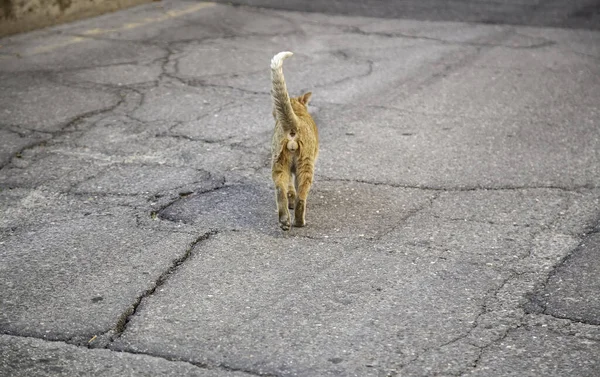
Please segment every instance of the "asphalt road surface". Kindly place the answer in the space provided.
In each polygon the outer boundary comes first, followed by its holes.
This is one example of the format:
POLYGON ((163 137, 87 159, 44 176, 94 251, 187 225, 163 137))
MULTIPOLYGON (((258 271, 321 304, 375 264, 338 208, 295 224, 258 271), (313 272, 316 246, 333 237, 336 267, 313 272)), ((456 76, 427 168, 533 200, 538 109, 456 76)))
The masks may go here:
POLYGON ((362 1, 299 2, 249 1, 242 5, 178 1, 158 2, 87 20, 0 39, 0 376, 588 376, 600 376, 600 91, 599 1, 362 1), (284 232, 278 228, 269 164, 272 121, 269 93, 269 60, 282 49, 296 52, 283 66, 291 94, 312 90, 311 110, 320 130, 321 149, 315 182, 308 201, 307 227, 284 232))

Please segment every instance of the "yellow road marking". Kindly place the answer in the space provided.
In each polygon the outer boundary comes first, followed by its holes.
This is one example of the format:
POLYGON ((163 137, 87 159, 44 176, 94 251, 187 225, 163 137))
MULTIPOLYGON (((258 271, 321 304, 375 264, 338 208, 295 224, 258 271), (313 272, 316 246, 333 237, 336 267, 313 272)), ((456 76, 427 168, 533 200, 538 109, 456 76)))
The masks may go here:
POLYGON ((166 11, 165 14, 157 17, 149 17, 137 22, 128 23, 120 27, 111 29, 101 29, 97 28, 88 30, 82 33, 84 35, 98 35, 120 31, 124 31, 129 30, 155 22, 161 22, 166 20, 180 17, 197 11, 204 8, 211 7, 215 5, 215 3, 206 2, 204 3, 200 3, 184 9, 178 10, 174 10, 166 11))
POLYGON ((27 56, 32 55, 38 54, 50 51, 55 49, 73 44, 78 43, 84 40, 84 38, 82 37, 73 37, 73 38, 63 42, 45 46, 38 47, 34 49, 35 50, 31 53, 27 54, 27 56))
POLYGON ((96 28, 87 30, 80 34, 83 36, 78 36, 59 43, 37 47, 25 56, 29 56, 47 52, 63 47, 82 42, 89 38, 84 37, 87 36, 96 36, 115 32, 131 30, 152 23, 165 21, 170 19, 174 19, 200 10, 217 5, 215 3, 207 2, 203 2, 183 9, 166 11, 165 14, 155 17, 148 17, 136 22, 127 23, 120 27, 107 29, 96 28))

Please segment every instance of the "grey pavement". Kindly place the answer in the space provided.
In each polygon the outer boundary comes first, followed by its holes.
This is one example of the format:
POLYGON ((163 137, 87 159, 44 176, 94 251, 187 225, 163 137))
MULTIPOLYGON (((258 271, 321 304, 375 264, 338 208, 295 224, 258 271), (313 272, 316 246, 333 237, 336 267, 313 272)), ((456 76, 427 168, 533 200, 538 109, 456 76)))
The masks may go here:
POLYGON ((600 186, 600 37, 597 1, 364 1, 298 2, 248 1, 238 5, 177 0, 148 4, 104 16, 0 39, 0 376, 600 376, 600 186), (292 94, 312 90, 311 110, 320 129, 321 148, 315 182, 308 201, 307 227, 284 232, 278 228, 269 164, 272 121, 269 93, 269 59, 282 49, 296 52, 283 68, 292 94))

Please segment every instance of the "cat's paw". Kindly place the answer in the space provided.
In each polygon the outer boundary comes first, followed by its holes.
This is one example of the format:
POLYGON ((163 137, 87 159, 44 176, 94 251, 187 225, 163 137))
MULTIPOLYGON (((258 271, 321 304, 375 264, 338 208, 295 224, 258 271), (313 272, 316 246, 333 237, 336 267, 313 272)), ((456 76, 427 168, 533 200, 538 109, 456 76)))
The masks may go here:
POLYGON ((290 226, 291 222, 290 221, 290 217, 288 213, 288 216, 280 216, 279 221, 280 226, 282 230, 286 230, 284 231, 290 230, 290 226))
POLYGON ((306 223, 305 222, 301 220, 297 220, 297 221, 295 220, 293 225, 295 226, 293 227, 302 227, 306 226, 306 223))
POLYGON ((306 225, 305 222, 305 200, 299 199, 295 201, 294 220, 294 227, 303 227, 306 225))
POLYGON ((290 230, 290 222, 287 220, 283 222, 280 222, 280 228, 285 231, 286 231, 290 230))

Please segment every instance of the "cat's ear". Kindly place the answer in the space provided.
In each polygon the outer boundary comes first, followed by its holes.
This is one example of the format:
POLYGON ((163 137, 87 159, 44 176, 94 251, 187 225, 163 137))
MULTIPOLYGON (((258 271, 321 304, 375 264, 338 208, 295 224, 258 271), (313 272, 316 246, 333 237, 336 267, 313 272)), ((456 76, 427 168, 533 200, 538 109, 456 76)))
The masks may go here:
POLYGON ((308 103, 312 95, 312 92, 307 92, 305 93, 299 97, 298 96, 298 101, 306 106, 308 103))

